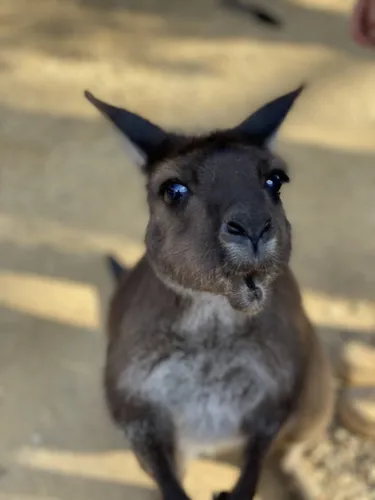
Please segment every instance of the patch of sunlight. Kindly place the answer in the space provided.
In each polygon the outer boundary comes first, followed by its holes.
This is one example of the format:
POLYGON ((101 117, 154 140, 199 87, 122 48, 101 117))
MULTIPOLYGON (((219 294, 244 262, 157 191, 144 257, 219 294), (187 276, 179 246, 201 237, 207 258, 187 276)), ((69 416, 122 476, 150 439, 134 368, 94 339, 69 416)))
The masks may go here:
POLYGON ((368 127, 366 128, 352 130, 345 128, 328 128, 320 126, 307 126, 299 124, 294 125, 286 124, 278 139, 281 145, 285 141, 285 148, 289 147, 292 143, 337 149, 340 151, 345 151, 365 153, 375 151, 374 131, 368 127))
MULTIPOLYGON (((50 279, 32 275, 17 275, 8 273, 0 276, 0 301, 3 305, 39 316, 89 328, 97 328, 99 323, 98 300, 95 289, 86 284, 50 279)), ((0 238, 4 241, 18 244, 26 247, 51 246, 57 250, 81 254, 94 251, 104 255, 109 252, 117 253, 126 265, 133 265, 141 256, 144 248, 142 244, 133 242, 125 238, 114 235, 67 227, 58 223, 39 218, 27 218, 2 214, 0 218, 0 238)), ((305 290, 303 295, 308 314, 316 325, 368 332, 375 330, 375 302, 366 300, 351 300, 324 294, 315 291, 305 290)))
POLYGON ((99 479, 103 481, 123 483, 143 487, 152 485, 151 481, 145 473, 140 469, 136 460, 132 452, 127 450, 107 454, 83 453, 64 451, 58 451, 42 449, 34 449, 25 447, 18 452, 14 458, 15 462, 20 465, 42 470, 54 472, 67 475, 99 479))
POLYGON ((188 469, 188 473, 186 479, 186 486, 192 498, 206 498, 212 498, 212 491, 227 491, 235 482, 238 476, 238 468, 228 464, 217 462, 213 459, 210 460, 206 459, 196 459, 191 462, 188 469))
POLYGON ((37 317, 84 328, 95 329, 99 327, 99 300, 95 287, 86 284, 58 279, 54 279, 31 274, 18 274, 7 272, 0 274, 0 305, 23 313, 27 313, 37 317))
POLYGON ((5 242, 13 243, 27 247, 37 247, 45 245, 54 248, 58 251, 83 254, 86 252, 96 252, 104 255, 108 253, 118 253, 125 264, 131 266, 140 258, 143 252, 143 245, 126 238, 117 235, 99 232, 78 228, 69 227, 59 223, 42 218, 0 214, 0 239, 5 242))
POLYGON ((303 296, 304 304, 311 320, 319 326, 331 327, 370 333, 375 331, 375 302, 367 300, 359 300, 345 299, 309 290, 303 290, 303 296))
MULTIPOLYGON (((200 105, 211 106, 222 98, 230 107, 230 100, 238 94, 236 88, 243 88, 241 81, 248 81, 252 88, 257 88, 267 78, 275 78, 279 69, 291 81, 293 73, 298 80, 303 72, 311 73, 316 66, 329 62, 340 52, 331 47, 314 42, 299 45, 289 42, 268 40, 263 42, 240 35, 221 39, 214 38, 184 37, 180 39, 172 36, 166 31, 162 36, 158 30, 147 53, 148 61, 134 60, 133 54, 121 48, 116 52, 112 43, 107 56, 104 51, 100 59, 94 61, 90 58, 58 58, 25 45, 4 49, 2 56, 5 63, 13 64, 16 56, 18 62, 4 77, 4 81, 8 82, 7 91, 1 98, 2 103, 18 109, 75 118, 98 118, 82 96, 82 91, 88 86, 103 97, 119 95, 119 81, 126 81, 126 102, 132 102, 132 107, 141 111, 145 103, 155 103, 155 110, 163 102, 171 102, 171 97, 178 101, 182 95, 194 97, 200 105), (184 71, 176 71, 175 67, 194 62, 206 69, 188 74, 184 71), (259 64, 261 71, 256 75, 249 72, 246 62, 250 59, 259 64), (124 62, 121 68, 112 62, 116 56, 124 62), (264 66, 263 60, 272 60, 272 64, 264 66), (69 99, 61 100, 63 84, 63 95, 69 95, 69 99), (105 75, 105 86, 102 79, 97 75, 105 75), (157 88, 158 99, 154 97, 157 88)), ((88 43, 87 52, 92 51, 92 43, 88 43)))
POLYGON ((289 0, 291 3, 311 9, 322 10, 331 12, 335 12, 343 14, 348 14, 353 7, 353 0, 341 0, 337 1, 327 0, 289 0))
MULTIPOLYGON (((14 455, 14 462, 20 465, 67 475, 99 479, 103 481, 110 481, 144 487, 149 487, 153 484, 146 474, 141 470, 132 452, 128 450, 103 454, 70 452, 41 449, 33 449, 25 447, 14 455)), ((194 497, 205 498, 211 497, 213 485, 217 491, 226 490, 237 479, 238 471, 236 467, 211 460, 194 460, 190 463, 186 483, 187 489, 192 492, 194 497)))

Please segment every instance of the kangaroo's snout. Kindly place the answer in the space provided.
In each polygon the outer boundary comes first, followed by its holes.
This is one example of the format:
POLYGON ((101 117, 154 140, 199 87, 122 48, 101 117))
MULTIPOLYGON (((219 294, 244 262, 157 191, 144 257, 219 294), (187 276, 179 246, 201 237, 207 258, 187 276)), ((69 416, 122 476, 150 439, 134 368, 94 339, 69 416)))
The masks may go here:
POLYGON ((272 221, 269 216, 262 214, 262 216, 256 217, 249 216, 249 213, 233 213, 223 221, 221 225, 219 235, 219 239, 225 246, 230 245, 231 248, 236 247, 240 250, 248 252, 249 258, 255 257, 262 257, 262 251, 266 249, 266 244, 270 241, 273 236, 273 230, 272 221))

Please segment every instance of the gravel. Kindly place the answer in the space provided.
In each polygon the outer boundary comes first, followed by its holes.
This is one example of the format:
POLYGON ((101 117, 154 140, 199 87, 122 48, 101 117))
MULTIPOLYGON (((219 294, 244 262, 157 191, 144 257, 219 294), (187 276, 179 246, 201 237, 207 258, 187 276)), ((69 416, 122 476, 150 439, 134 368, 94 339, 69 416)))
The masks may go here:
POLYGON ((322 494, 321 500, 375 500, 375 441, 355 435, 341 426, 336 420, 330 430, 326 439, 316 446, 307 454, 307 458, 313 467, 313 473, 316 477, 311 479, 318 484, 322 494))

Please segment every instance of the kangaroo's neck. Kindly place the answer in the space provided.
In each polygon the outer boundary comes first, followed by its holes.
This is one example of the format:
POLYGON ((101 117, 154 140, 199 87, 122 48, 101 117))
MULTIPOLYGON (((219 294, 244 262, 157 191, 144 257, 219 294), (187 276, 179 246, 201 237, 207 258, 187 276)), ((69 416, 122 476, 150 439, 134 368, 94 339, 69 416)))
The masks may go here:
POLYGON ((195 292, 184 303, 184 309, 178 321, 178 329, 185 335, 202 335, 203 332, 208 333, 212 331, 217 335, 223 334, 227 336, 235 332, 237 328, 247 320, 246 315, 233 309, 226 298, 221 296, 203 292, 195 292))
POLYGON ((226 297, 208 292, 197 291, 185 288, 179 285, 169 281, 160 276, 149 262, 149 272, 153 273, 153 278, 159 282, 160 286, 160 293, 163 289, 166 295, 172 293, 176 296, 179 310, 177 319, 174 323, 174 329, 184 336, 189 336, 202 335, 203 332, 208 333, 211 331, 219 335, 221 331, 226 336, 250 319, 246 314, 235 310, 230 304, 226 297))

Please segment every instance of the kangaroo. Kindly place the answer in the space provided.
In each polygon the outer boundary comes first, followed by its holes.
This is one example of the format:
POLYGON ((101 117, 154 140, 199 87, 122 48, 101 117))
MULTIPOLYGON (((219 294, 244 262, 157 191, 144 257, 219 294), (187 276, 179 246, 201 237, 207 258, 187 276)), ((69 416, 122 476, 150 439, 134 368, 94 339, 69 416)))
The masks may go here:
POLYGON ((194 137, 168 132, 138 115, 103 102, 86 91, 87 99, 122 132, 138 153, 138 164, 146 179, 149 219, 145 237, 146 253, 133 269, 122 272, 121 265, 112 259, 110 263, 118 284, 110 304, 108 319, 108 343, 105 371, 105 393, 112 419, 123 431, 142 468, 153 478, 164 500, 188 500, 182 481, 186 459, 203 453, 214 454, 239 446, 243 452, 243 461, 238 480, 231 491, 216 494, 219 500, 250 500, 255 494, 265 457, 318 439, 330 421, 332 409, 331 373, 328 360, 304 311, 298 286, 289 266, 291 251, 291 226, 284 211, 281 196, 282 186, 290 181, 287 166, 272 150, 272 140, 301 92, 301 87, 264 105, 236 127, 194 137))

